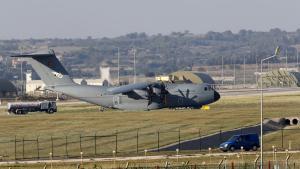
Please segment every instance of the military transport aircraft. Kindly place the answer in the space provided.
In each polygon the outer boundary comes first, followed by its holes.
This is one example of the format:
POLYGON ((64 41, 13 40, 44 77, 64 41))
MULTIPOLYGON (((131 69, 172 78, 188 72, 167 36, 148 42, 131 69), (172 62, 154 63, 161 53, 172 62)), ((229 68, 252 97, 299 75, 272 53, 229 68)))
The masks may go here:
POLYGON ((200 108, 204 105, 212 103, 220 99, 219 93, 212 88, 209 84, 179 84, 171 83, 153 82, 137 83, 120 86, 109 87, 105 86, 81 85, 74 83, 72 79, 66 70, 58 60, 53 50, 50 50, 49 53, 35 54, 28 54, 13 56, 11 57, 20 57, 31 64, 34 69, 46 85, 45 89, 65 94, 77 99, 101 106, 107 108, 112 108, 128 110, 148 110, 166 108, 180 108, 184 107, 195 108, 200 108))

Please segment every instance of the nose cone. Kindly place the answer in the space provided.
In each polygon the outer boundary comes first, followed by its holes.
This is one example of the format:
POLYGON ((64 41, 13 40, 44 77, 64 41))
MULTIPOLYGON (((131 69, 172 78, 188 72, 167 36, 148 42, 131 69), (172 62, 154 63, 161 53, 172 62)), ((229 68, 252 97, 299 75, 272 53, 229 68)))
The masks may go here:
POLYGON ((218 92, 214 91, 214 101, 218 101, 220 98, 220 94, 218 92))

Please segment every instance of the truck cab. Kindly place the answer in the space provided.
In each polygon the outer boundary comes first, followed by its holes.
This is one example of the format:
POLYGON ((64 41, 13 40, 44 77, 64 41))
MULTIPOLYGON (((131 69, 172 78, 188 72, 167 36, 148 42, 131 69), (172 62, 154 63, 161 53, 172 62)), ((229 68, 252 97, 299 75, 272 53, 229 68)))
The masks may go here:
POLYGON ((225 151, 223 152, 230 151, 234 151, 242 148, 246 151, 252 150, 255 151, 260 147, 259 137, 258 134, 243 134, 239 135, 235 135, 230 138, 230 139, 223 143, 219 145, 220 150, 225 151))

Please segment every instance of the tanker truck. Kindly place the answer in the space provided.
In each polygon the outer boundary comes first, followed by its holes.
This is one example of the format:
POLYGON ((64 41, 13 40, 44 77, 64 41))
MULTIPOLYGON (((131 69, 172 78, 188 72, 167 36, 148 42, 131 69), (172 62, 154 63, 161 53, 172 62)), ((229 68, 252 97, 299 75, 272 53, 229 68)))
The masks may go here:
POLYGON ((56 102, 54 101, 39 101, 35 102, 18 102, 8 103, 7 105, 8 109, 8 113, 11 114, 18 114, 16 115, 26 114, 29 112, 45 112, 49 114, 51 114, 55 112, 57 112, 56 102))

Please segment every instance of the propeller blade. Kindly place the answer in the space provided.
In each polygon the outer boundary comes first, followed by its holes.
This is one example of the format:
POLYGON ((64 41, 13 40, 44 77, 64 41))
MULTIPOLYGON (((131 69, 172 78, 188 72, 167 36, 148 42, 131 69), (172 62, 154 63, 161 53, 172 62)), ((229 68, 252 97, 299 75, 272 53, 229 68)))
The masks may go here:
POLYGON ((186 94, 186 98, 189 98, 189 95, 190 91, 191 90, 187 89, 186 94))
POLYGON ((179 88, 178 90, 179 92, 182 96, 183 97, 185 97, 183 93, 179 88))

